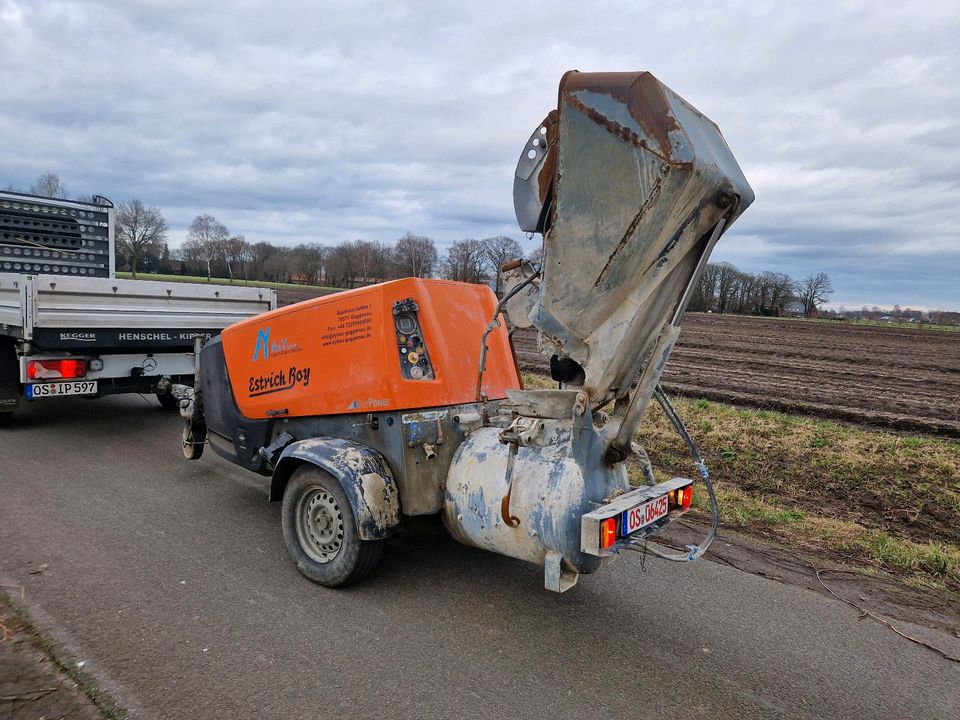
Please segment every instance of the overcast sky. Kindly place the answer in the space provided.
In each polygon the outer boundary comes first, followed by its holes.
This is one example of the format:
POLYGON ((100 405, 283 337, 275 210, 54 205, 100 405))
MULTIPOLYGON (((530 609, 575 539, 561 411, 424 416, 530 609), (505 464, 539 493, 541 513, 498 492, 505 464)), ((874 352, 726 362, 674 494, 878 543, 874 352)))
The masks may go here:
POLYGON ((535 126, 556 103, 558 81, 564 71, 649 70, 718 123, 756 193, 756 202, 722 240, 714 257, 750 271, 777 270, 799 277, 822 269, 833 276, 836 304, 960 308, 960 2, 669 2, 432 3, 199 0, 80 2, 0 1, 0 186, 29 186, 41 172, 57 172, 72 194, 103 194, 117 202, 137 197, 164 210, 177 244, 194 216, 207 211, 252 241, 333 243, 360 238, 391 242, 407 231, 433 236, 441 247, 461 238, 508 234, 533 247, 516 226, 512 206, 512 175, 522 146, 535 126))

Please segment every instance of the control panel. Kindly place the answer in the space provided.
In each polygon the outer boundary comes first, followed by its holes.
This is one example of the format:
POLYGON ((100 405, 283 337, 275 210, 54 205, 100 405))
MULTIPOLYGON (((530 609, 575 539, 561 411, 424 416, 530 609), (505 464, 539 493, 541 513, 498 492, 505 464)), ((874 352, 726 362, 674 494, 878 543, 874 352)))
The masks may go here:
POLYGON ((425 342, 418 318, 418 306, 412 298, 395 302, 393 306, 393 313, 402 378, 410 380, 431 380, 435 379, 434 371, 429 359, 425 342))

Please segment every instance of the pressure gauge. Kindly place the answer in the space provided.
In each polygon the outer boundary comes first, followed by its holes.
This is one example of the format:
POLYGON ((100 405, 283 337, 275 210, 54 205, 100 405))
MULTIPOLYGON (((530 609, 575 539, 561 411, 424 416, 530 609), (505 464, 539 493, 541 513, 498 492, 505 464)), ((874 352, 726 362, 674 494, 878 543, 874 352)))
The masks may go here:
POLYGON ((416 329, 416 323, 413 317, 406 315, 400 315, 396 317, 395 322, 397 330, 404 335, 411 335, 416 329))

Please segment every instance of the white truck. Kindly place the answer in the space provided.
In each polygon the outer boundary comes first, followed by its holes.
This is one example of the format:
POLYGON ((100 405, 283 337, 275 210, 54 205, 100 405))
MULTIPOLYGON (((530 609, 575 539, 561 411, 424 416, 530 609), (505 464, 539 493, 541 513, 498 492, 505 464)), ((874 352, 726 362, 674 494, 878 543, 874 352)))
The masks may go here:
POLYGON ((90 204, 0 191, 0 424, 9 423, 21 402, 72 395, 99 396, 118 393, 155 393, 163 407, 175 408, 177 403, 169 391, 172 382, 193 384, 195 337, 214 335, 233 322, 276 308, 276 292, 270 289, 209 284, 116 279, 115 270, 114 207, 107 199, 96 196, 90 204))

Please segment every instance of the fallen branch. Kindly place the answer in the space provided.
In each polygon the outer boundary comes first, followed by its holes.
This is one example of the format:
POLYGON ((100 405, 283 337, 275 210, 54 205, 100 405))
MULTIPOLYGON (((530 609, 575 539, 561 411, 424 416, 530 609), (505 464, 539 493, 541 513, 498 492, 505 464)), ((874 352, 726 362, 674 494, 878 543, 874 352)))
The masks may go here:
POLYGON ((951 655, 939 648, 905 633, 887 620, 875 614, 852 601, 842 597, 832 590, 823 580, 821 576, 821 572, 829 572, 829 570, 821 570, 812 564, 808 563, 814 572, 819 583, 828 593, 838 600, 858 610, 861 614, 860 619, 868 617, 886 626, 896 634, 903 638, 930 650, 949 661, 960 663, 960 659, 951 655))

